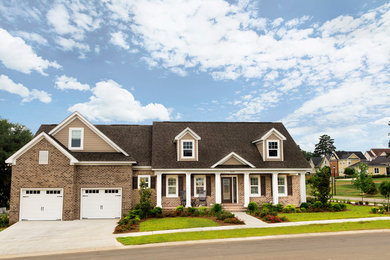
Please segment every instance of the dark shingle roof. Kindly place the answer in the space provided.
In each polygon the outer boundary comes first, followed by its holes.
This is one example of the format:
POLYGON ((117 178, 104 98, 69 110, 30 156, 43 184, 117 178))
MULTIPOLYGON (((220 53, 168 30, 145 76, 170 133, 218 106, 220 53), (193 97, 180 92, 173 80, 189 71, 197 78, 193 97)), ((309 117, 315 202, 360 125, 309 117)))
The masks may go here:
POLYGON ((152 164, 153 168, 209 168, 224 157, 232 152, 234 152, 258 168, 310 168, 309 164, 285 128, 282 123, 261 123, 229 122, 153 122, 152 164), (261 133, 265 133, 273 128, 276 129, 288 139, 284 143, 284 161, 263 161, 256 145, 252 143, 261 133), (199 147, 199 161, 177 161, 177 150, 174 141, 175 136, 188 127, 201 137, 198 143, 199 147))
POLYGON ((355 154, 357 156, 361 159, 364 160, 366 159, 362 152, 358 151, 336 151, 336 153, 340 160, 341 159, 347 159, 351 154, 355 154))
POLYGON ((383 152, 388 153, 390 153, 390 148, 372 148, 371 150, 373 154, 374 152, 375 156, 380 156, 383 152))
POLYGON ((319 167, 321 162, 322 162, 323 158, 321 157, 313 157, 311 158, 313 163, 315 167, 319 167))

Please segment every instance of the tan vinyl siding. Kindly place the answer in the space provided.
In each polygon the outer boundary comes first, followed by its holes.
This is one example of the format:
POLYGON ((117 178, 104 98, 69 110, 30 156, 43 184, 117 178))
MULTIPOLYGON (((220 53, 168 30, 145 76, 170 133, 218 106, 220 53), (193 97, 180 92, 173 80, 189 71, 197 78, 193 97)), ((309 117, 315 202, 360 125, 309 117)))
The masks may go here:
POLYGON ((243 163, 242 163, 233 157, 230 158, 226 161, 223 163, 221 164, 224 165, 243 165, 243 163))
POLYGON ((198 146, 197 142, 195 139, 191 134, 187 133, 187 134, 183 136, 180 140, 177 141, 178 149, 178 159, 181 161, 197 161, 198 159, 198 150, 197 152, 198 146), (194 150, 194 158, 182 158, 182 143, 181 145, 182 140, 193 140, 194 150))
POLYGON ((77 152, 117 152, 113 148, 97 135, 91 129, 78 119, 77 118, 74 120, 53 136, 59 141, 68 148, 69 142, 69 128, 75 127, 78 128, 84 128, 84 150, 77 150, 77 152))

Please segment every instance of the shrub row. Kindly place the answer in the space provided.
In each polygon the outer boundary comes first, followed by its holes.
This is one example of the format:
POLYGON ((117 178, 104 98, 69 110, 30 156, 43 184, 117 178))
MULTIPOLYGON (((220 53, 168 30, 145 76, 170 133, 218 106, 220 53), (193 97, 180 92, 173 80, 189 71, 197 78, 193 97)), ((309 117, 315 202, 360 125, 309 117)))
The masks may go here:
POLYGON ((7 214, 0 214, 0 227, 8 227, 9 223, 9 215, 7 214))

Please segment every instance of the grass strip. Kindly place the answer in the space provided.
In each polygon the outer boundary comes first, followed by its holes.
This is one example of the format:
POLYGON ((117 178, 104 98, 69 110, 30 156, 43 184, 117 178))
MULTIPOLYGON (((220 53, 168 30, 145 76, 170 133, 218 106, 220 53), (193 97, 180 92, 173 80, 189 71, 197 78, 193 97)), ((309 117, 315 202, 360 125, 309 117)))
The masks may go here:
POLYGON ((141 222, 139 230, 140 232, 146 231, 167 230, 174 229, 182 229, 189 228, 206 227, 219 226, 219 224, 213 220, 205 218, 187 217, 177 217, 173 218, 152 219, 141 222))
POLYGON ((229 238, 254 237, 276 235, 297 234, 308 233, 331 232, 343 231, 364 230, 386 229, 390 229, 390 221, 382 220, 376 221, 348 222, 343 223, 327 224, 317 224, 298 226, 277 227, 269 228, 260 228, 244 229, 228 230, 210 231, 192 232, 174 233, 150 235, 135 237, 124 237, 116 238, 119 242, 125 245, 138 245, 154 243, 172 242, 179 241, 201 240, 229 238))

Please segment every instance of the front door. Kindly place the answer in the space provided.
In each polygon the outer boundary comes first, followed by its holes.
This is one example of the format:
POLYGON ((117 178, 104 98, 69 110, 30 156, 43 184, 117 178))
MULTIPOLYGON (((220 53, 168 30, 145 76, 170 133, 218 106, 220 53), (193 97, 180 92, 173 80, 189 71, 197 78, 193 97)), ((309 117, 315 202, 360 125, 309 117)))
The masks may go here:
POLYGON ((222 184, 222 203, 232 203, 232 178, 230 177, 223 177, 221 178, 222 184))

